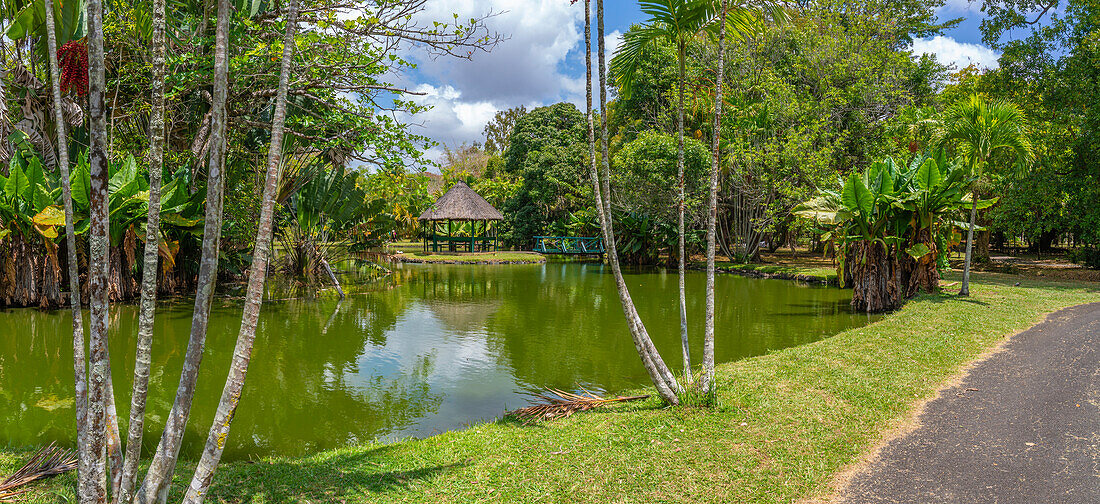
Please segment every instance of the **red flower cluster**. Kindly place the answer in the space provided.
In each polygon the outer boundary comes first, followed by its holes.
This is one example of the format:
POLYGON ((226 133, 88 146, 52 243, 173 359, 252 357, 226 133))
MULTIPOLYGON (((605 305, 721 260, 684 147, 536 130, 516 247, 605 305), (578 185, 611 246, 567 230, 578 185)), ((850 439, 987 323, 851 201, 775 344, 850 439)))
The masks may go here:
POLYGON ((58 49, 57 54, 61 71, 60 84, 62 92, 72 91, 81 96, 86 95, 88 90, 88 54, 86 45, 81 41, 71 41, 64 44, 58 49))

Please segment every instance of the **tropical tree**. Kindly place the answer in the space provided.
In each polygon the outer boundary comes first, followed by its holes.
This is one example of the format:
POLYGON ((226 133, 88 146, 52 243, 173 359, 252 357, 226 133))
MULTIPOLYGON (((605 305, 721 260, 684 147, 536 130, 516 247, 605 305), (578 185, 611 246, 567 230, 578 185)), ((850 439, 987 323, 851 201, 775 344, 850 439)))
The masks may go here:
MULTIPOLYGON (((1002 151, 1007 152, 1023 165, 1030 163, 1033 154, 1026 127, 1026 120, 1022 111, 1017 105, 1003 100, 990 101, 978 94, 973 94, 949 108, 946 114, 942 144, 954 146, 976 179, 994 162, 994 156, 1002 151)), ((959 296, 968 296, 974 232, 978 205, 977 193, 972 189, 963 280, 959 296)))
POLYGON ((190 336, 175 400, 166 421, 165 428, 143 483, 136 496, 138 504, 165 503, 190 412, 203 351, 216 280, 223 213, 223 179, 226 144, 226 114, 225 107, 228 84, 228 30, 231 8, 229 0, 219 0, 215 34, 213 98, 211 112, 211 151, 208 164, 206 209, 201 257, 190 336))
MULTIPOLYGON (((824 240, 835 242, 838 258, 838 276, 843 286, 853 288, 852 307, 860 311, 875 312, 893 309, 921 290, 934 291, 938 288, 938 268, 946 266, 947 245, 953 236, 957 215, 969 202, 964 200, 964 190, 973 180, 965 169, 948 159, 942 150, 934 154, 915 157, 908 166, 899 165, 891 157, 875 163, 863 172, 853 172, 839 182, 840 190, 825 189, 815 198, 800 205, 794 210, 796 215, 812 220, 822 233, 824 240)), ((994 201, 981 201, 978 206, 990 206, 994 201)))
POLYGON ((650 16, 645 26, 640 29, 628 31, 624 36, 622 44, 616 51, 611 64, 612 75, 618 85, 621 96, 629 97, 634 84, 634 75, 641 62, 645 48, 658 39, 671 42, 676 46, 678 71, 677 92, 678 96, 677 113, 678 153, 677 166, 677 186, 679 194, 678 209, 678 244, 679 298, 683 369, 685 377, 690 377, 690 353, 687 330, 685 279, 684 215, 685 211, 684 157, 683 153, 684 133, 684 94, 686 49, 688 44, 714 21, 714 2, 710 0, 640 0, 641 11, 650 16))
MULTIPOLYGON (((718 182, 720 167, 720 146, 721 116, 723 105, 723 89, 725 57, 725 30, 720 28, 718 39, 718 56, 715 92, 715 108, 713 122, 712 147, 712 163, 709 175, 708 208, 706 223, 706 280, 703 373, 701 388, 712 393, 714 385, 714 326, 715 304, 714 293, 718 182)), ((718 26, 724 26, 728 15, 728 0, 720 0, 718 26)))
POLYGON ((201 504, 213 480, 213 476, 220 460, 243 389, 251 357, 263 294, 272 237, 275 206, 278 190, 287 100, 298 9, 296 0, 289 0, 286 18, 286 28, 283 46, 280 75, 270 140, 262 207, 242 317, 242 322, 229 372, 218 408, 203 452, 183 501, 188 504, 201 504))
MULTIPOLYGON (((595 136, 590 125, 589 132, 589 152, 591 159, 590 172, 607 255, 616 283, 616 287, 632 339, 645 368, 662 399, 671 404, 680 404, 678 395, 682 388, 657 351, 637 311, 623 277, 616 248, 616 241, 612 221, 608 142, 607 99, 603 0, 596 0, 600 101, 601 141, 601 169, 597 170, 594 146, 595 136)), ((588 96, 591 96, 591 44, 590 35, 586 35, 586 59, 588 96)), ((589 125, 592 124, 592 108, 588 108, 589 125)), ((586 0, 586 19, 589 5, 586 0)), ((591 21, 586 21, 587 27, 591 21)))
MULTIPOLYGON (((87 385, 84 330, 81 310, 79 269, 76 252, 76 245, 67 135, 63 113, 60 85, 60 75, 57 54, 57 42, 52 0, 45 0, 44 5, 51 86, 57 132, 58 160, 61 181, 64 212, 68 271, 69 279, 69 299, 72 316, 75 390, 74 397, 74 408, 76 415, 77 430, 78 480, 81 490, 86 489, 89 481, 90 451, 86 449, 88 420, 87 415, 87 385)), ((5 98, 0 92, 0 102, 5 98)))
POLYGON ((165 36, 166 0, 153 0, 152 31, 153 74, 151 81, 151 108, 149 123, 149 145, 148 162, 149 184, 138 332, 138 339, 135 352, 135 365, 132 386, 129 424, 125 454, 116 499, 119 504, 131 502, 141 451, 151 363, 151 352, 156 303, 158 263, 160 244, 161 181, 163 168, 165 133, 164 119, 165 109, 164 83, 166 70, 166 47, 165 36))
POLYGON ((690 378, 690 354, 687 331, 686 298, 684 274, 686 257, 684 216, 686 207, 684 161, 684 100, 686 52, 689 42, 708 31, 718 34, 719 55, 712 146, 712 168, 710 174, 707 226, 707 268, 708 274, 707 293, 708 299, 704 343, 704 378, 701 384, 707 389, 711 385, 708 378, 713 372, 713 271, 717 209, 717 197, 722 98, 721 91, 724 69, 725 36, 728 32, 740 38, 755 32, 769 19, 783 19, 783 11, 772 0, 738 4, 732 7, 725 0, 640 0, 641 11, 651 16, 644 26, 628 31, 612 59, 611 72, 619 87, 620 95, 628 100, 634 88, 636 75, 646 55, 646 48, 660 41, 673 44, 676 50, 677 66, 677 133, 678 137, 677 186, 679 192, 678 217, 678 280, 683 363, 685 376, 690 378))

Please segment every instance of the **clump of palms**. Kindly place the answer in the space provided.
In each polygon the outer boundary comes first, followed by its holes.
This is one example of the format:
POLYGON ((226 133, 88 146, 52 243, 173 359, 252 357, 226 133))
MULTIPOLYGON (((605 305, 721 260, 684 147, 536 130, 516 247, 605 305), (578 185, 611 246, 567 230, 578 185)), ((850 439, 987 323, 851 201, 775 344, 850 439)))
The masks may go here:
MULTIPOLYGON (((1002 100, 990 101, 975 93, 952 106, 946 113, 942 144, 954 147, 976 180, 981 177, 984 171, 995 167, 996 155, 1002 151, 1012 156, 1020 166, 1027 166, 1032 160, 1032 150, 1026 127, 1026 120, 1023 112, 1016 104, 1002 100)), ((969 281, 972 258, 972 249, 978 201, 976 194, 972 194, 964 266, 963 282, 959 295, 969 296, 969 281)))
MULTIPOLYGON (((701 0, 643 0, 639 2, 641 10, 650 17, 645 25, 625 33, 622 45, 616 51, 611 63, 611 75, 617 84, 621 95, 629 97, 635 85, 635 75, 645 58, 645 49, 657 41, 668 41, 676 47, 678 71, 677 90, 677 118, 678 148, 677 153, 679 306, 684 377, 691 379, 691 363, 687 329, 685 279, 685 227, 684 126, 684 91, 686 76, 685 66, 687 45, 694 39, 706 34, 718 36, 721 56, 727 32, 740 38, 759 30, 765 22, 784 19, 785 15, 777 2, 768 1, 737 3, 731 6, 727 1, 701 0)), ((707 314, 704 354, 704 379, 701 384, 706 388, 712 387, 709 378, 713 376, 713 258, 715 225, 718 159, 718 142, 716 137, 712 147, 714 160, 710 177, 710 191, 707 234, 708 253, 707 314)), ((721 85, 716 88, 714 136, 720 131, 721 85)), ((724 62, 720 56, 718 70, 720 76, 724 62)))

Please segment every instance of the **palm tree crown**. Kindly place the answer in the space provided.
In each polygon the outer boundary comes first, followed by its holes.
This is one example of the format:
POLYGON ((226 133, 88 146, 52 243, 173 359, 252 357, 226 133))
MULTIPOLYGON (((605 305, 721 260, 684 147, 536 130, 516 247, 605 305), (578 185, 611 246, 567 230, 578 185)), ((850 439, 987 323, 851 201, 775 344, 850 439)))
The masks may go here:
POLYGON ((943 139, 944 143, 955 144, 959 153, 973 171, 973 175, 979 176, 992 156, 1002 150, 1011 151, 1024 166, 1032 161, 1032 150, 1026 129, 1024 115, 1021 109, 1013 103, 1000 100, 990 102, 979 95, 973 94, 951 107, 946 114, 946 128, 943 139))

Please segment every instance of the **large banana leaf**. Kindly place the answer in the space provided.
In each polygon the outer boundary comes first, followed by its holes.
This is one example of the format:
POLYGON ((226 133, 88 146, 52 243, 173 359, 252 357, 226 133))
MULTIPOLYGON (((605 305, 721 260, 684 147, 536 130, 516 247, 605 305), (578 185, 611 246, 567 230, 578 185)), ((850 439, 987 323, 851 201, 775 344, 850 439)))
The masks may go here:
POLYGON ((874 203, 874 196, 865 184, 859 174, 853 172, 849 177, 843 188, 841 196, 844 206, 851 211, 859 213, 862 217, 867 218, 872 214, 874 203))

